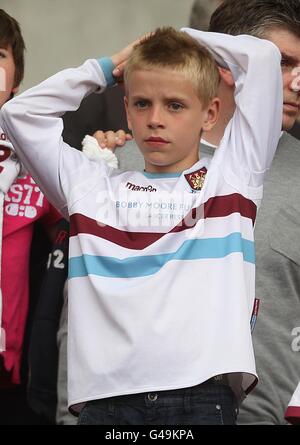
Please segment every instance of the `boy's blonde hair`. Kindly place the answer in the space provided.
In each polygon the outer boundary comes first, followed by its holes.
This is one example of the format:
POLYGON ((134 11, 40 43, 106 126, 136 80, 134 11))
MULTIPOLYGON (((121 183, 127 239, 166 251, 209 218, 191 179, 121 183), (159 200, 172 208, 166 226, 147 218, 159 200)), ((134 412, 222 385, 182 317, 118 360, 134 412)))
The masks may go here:
POLYGON ((128 94, 128 85, 129 79, 133 71, 142 70, 151 70, 157 68, 167 68, 181 73, 194 84, 196 93, 202 104, 206 108, 216 95, 220 79, 219 72, 216 63, 208 50, 185 32, 178 31, 170 27, 164 28, 160 28, 140 42, 134 49, 126 65, 124 76, 126 94, 128 94))

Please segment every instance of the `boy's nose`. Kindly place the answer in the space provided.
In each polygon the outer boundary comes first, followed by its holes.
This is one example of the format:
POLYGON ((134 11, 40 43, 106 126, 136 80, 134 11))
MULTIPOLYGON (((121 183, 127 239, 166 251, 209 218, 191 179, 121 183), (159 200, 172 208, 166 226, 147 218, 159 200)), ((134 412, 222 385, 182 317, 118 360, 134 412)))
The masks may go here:
POLYGON ((150 128, 155 128, 162 127, 164 126, 163 122, 163 118, 161 110, 159 107, 153 107, 149 116, 149 120, 148 125, 150 128))

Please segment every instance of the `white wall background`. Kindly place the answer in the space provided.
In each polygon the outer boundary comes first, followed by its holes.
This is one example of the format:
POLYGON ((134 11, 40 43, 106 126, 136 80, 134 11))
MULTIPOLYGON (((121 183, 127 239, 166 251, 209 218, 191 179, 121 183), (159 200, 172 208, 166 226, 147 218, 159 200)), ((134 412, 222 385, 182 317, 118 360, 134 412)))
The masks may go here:
POLYGON ((112 54, 147 31, 154 30, 157 26, 169 25, 179 28, 188 24, 190 12, 193 0, 0 0, 0 7, 18 20, 21 26, 27 49, 25 77, 21 90, 27 89, 56 72, 64 68, 78 65, 88 58, 112 54))

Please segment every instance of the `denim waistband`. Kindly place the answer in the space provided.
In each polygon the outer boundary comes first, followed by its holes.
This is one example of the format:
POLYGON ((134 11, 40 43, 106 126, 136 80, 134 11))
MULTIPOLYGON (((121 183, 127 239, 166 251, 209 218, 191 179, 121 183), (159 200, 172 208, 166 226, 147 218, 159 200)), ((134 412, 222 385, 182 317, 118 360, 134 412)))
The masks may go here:
POLYGON ((182 399, 189 397, 203 396, 204 394, 217 395, 227 397, 227 396, 232 397, 233 393, 229 385, 228 380, 226 375, 217 375, 197 385, 191 387, 168 390, 147 392, 117 396, 88 402, 89 404, 104 403, 111 403, 123 405, 124 404, 146 405, 157 404, 168 404, 167 399, 175 401, 175 399, 182 399))

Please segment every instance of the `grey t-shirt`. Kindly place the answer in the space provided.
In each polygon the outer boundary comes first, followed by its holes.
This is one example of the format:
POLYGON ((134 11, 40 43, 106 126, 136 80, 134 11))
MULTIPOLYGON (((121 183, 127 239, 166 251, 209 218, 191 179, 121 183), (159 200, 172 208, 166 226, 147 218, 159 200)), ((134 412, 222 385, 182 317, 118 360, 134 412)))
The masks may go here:
POLYGON ((257 323, 253 335, 254 345, 259 382, 257 386, 242 404, 238 420, 240 424, 285 424, 284 413, 300 379, 300 142, 285 132, 279 143, 277 151, 270 170, 266 178, 264 189, 264 197, 259 211, 255 229, 256 250, 257 254, 256 281, 256 297, 261 300, 257 323))

